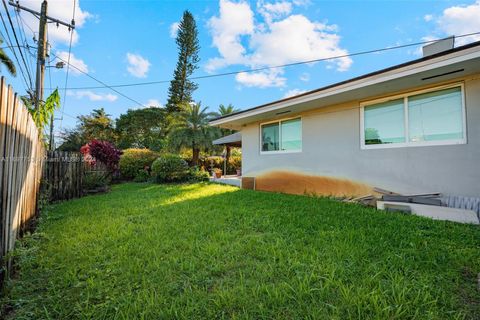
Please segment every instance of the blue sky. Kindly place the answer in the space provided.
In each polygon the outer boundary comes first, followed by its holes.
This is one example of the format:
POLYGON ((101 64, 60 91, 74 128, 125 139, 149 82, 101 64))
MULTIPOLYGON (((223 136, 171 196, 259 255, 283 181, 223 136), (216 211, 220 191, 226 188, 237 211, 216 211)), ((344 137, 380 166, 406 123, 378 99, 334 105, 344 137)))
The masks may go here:
MULTIPOLYGON (((203 75, 276 65, 416 42, 451 35, 480 31, 480 0, 448 1, 314 1, 305 0, 239 1, 111 1, 79 0, 76 9, 77 28, 73 38, 71 63, 109 85, 164 80, 170 80, 176 63, 177 53, 174 37, 175 25, 187 8, 195 15, 199 31, 201 64, 195 75, 203 75)), ((199 88, 194 94, 194 99, 213 109, 219 105, 231 103, 241 110, 290 95, 319 87, 420 57, 419 48, 411 47, 387 52, 306 65, 275 69, 264 72, 198 80, 199 88)), ((68 89, 63 111, 57 113, 56 130, 75 126, 77 115, 89 113, 94 108, 103 107, 115 117, 130 108, 140 108, 136 104, 109 89, 68 89)), ((123 94, 143 104, 166 104, 168 83, 117 89, 123 94)), ((70 37, 67 29, 50 25, 48 33, 53 53, 66 59, 70 37)), ((67 21, 72 20, 73 0, 49 0, 49 14, 67 21)), ((51 68, 45 79, 46 88, 53 86, 61 89, 63 99, 66 71, 51 68)), ((86 76, 70 69, 68 88, 77 88, 100 85, 86 76)), ((37 31, 37 20, 27 13, 21 13, 28 41, 31 45, 32 30, 37 31)), ((1 71, 21 95, 26 91, 20 77, 13 78, 1 71)), ((41 0, 24 0, 19 3, 39 10, 41 0)), ((458 44, 480 39, 476 37, 459 39, 458 44)))

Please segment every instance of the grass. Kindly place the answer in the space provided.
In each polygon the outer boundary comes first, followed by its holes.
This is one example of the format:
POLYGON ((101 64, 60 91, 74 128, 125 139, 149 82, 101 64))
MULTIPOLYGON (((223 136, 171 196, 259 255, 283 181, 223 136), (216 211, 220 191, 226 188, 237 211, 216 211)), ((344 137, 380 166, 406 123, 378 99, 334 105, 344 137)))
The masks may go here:
POLYGON ((112 192, 53 205, 43 215, 37 232, 19 243, 17 253, 19 268, 17 279, 8 283, 3 302, 11 311, 7 317, 18 319, 215 319, 227 318, 252 319, 414 319, 476 318, 480 313, 480 301, 476 275, 480 272, 480 229, 475 226, 436 221, 397 213, 387 213, 327 199, 240 190, 233 187, 209 184, 177 185, 123 184, 114 186, 112 192))

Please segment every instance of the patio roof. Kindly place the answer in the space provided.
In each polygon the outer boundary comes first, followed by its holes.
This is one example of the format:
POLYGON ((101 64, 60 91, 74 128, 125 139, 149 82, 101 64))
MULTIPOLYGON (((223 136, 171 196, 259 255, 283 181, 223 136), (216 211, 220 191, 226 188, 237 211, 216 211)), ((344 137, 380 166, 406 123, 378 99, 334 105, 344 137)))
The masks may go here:
POLYGON ((213 141, 212 143, 215 145, 223 145, 237 147, 241 147, 242 141, 242 139, 241 132, 236 132, 236 133, 226 136, 223 137, 213 141))

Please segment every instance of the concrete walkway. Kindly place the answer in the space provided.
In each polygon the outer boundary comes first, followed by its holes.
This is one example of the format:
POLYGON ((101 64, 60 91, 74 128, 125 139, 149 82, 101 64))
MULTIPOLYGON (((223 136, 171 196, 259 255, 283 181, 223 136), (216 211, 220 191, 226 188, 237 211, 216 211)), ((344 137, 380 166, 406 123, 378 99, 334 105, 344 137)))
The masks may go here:
POLYGON ((234 186, 241 187, 241 176, 233 175, 229 175, 225 176, 222 176, 222 178, 210 178, 210 181, 213 182, 217 183, 226 184, 234 186))

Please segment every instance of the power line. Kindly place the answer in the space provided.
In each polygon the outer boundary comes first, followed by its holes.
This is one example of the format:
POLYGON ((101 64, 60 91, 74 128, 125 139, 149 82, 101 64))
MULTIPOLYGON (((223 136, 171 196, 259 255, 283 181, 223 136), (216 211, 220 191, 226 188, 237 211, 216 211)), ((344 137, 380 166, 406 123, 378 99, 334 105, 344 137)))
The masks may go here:
MULTIPOLYGON (((28 45, 26 37, 25 29, 24 28, 24 24, 20 22, 19 15, 20 17, 20 13, 15 10, 15 15, 16 21, 18 28, 20 31, 20 38, 22 42, 27 48, 28 51, 28 45)), ((27 54, 27 59, 29 63, 28 63, 27 67, 29 67, 29 73, 33 73, 33 67, 31 58, 31 54, 27 54)))
MULTIPOLYGON (((192 77, 188 79, 196 80, 234 75, 242 73, 248 73, 293 66, 313 63, 318 62, 338 59, 381 52, 404 48, 432 43, 439 40, 429 40, 409 44, 386 47, 382 48, 363 51, 347 54, 309 60, 285 64, 273 66, 268 66, 251 69, 247 69, 236 71, 214 74, 192 77)), ((157 81, 142 82, 125 84, 110 85, 109 88, 129 87, 151 85, 157 84, 170 83, 172 80, 161 80, 157 81)), ((102 89, 106 86, 87 86, 83 87, 76 87, 64 88, 68 90, 102 89)), ((461 38, 480 34, 480 31, 477 32, 455 36, 455 38, 461 38)))
MULTIPOLYGON (((88 77, 101 84, 103 86, 99 88, 108 88, 125 98, 144 108, 145 108, 148 107, 143 104, 132 98, 131 98, 117 90, 111 86, 100 80, 94 77, 80 68, 72 64, 70 64, 70 66, 88 77)), ((58 59, 66 63, 68 63, 66 60, 53 53, 51 54, 56 57, 58 59)), ((66 88, 63 90, 67 90, 70 88, 66 88)))
POLYGON ((12 45, 12 43, 8 29, 2 14, 0 10, 0 17, 6 33, 7 37, 6 39, 2 34, 2 38, 6 40, 8 45, 8 46, 4 48, 9 48, 12 52, 13 53, 18 65, 20 73, 21 74, 24 81, 25 87, 27 91, 32 89, 29 86, 28 82, 24 73, 21 65, 15 50, 13 49, 15 48, 19 48, 24 46, 18 46, 12 45))
POLYGON ((22 17, 20 13, 18 13, 18 15, 23 24, 31 31, 34 38, 34 43, 35 41, 35 35, 37 32, 32 29, 25 21, 22 17))
POLYGON ((29 79, 30 87, 30 88, 33 87, 33 84, 31 76, 29 72, 28 71, 28 67, 23 54, 22 50, 20 49, 20 45, 10 14, 5 0, 2 0, 3 5, 5 9, 8 19, 10 25, 17 45, 19 46, 18 50, 21 56, 23 62, 29 79))
MULTIPOLYGON (((72 45, 73 34, 74 30, 72 29, 70 32, 70 36, 68 54, 67 65, 64 89, 64 94, 62 108, 62 115, 60 121, 60 129, 62 128, 63 118, 63 112, 65 108, 66 102, 67 93, 67 89, 70 66, 71 51, 72 45)), ((75 23, 76 0, 73 0, 73 8, 72 21, 72 25, 76 24, 75 23)), ((53 126, 53 122, 52 120, 52 124, 53 126)))

